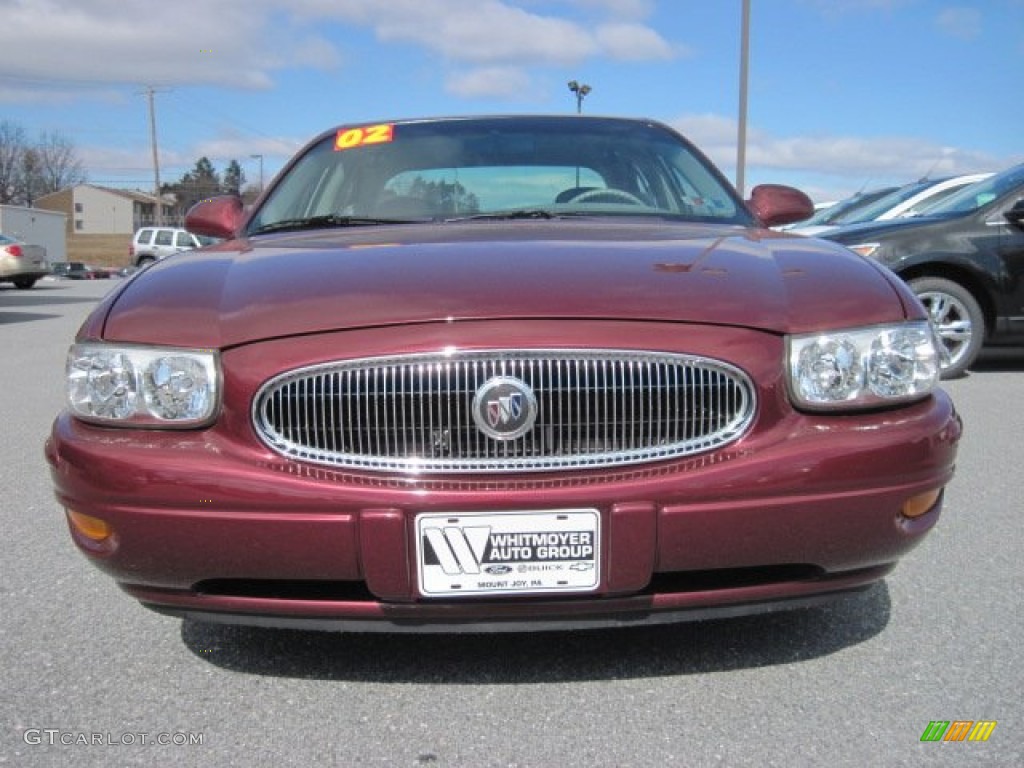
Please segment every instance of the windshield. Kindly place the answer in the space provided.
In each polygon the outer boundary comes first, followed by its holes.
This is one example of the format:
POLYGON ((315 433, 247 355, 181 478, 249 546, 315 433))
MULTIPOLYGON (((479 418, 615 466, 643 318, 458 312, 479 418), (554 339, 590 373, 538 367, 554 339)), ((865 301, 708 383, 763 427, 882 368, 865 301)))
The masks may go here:
POLYGON ((291 165, 250 221, 248 233, 312 226, 339 226, 513 216, 548 217, 578 215, 650 216, 750 225, 751 217, 722 176, 690 145, 664 126, 640 121, 577 117, 508 117, 438 120, 340 128, 316 141, 291 165))
POLYGON ((811 217, 792 225, 796 228, 837 224, 842 217, 854 215, 866 206, 897 189, 894 187, 858 193, 852 197, 844 199, 830 206, 820 209, 811 217))
POLYGON ((939 181, 926 181, 909 184, 883 196, 874 202, 834 219, 832 223, 841 225, 866 222, 875 220, 883 214, 922 191, 934 185, 939 181))
POLYGON ((966 187, 934 206, 923 211, 921 215, 930 216, 972 212, 1002 197, 1016 188, 1024 187, 1024 163, 966 187))

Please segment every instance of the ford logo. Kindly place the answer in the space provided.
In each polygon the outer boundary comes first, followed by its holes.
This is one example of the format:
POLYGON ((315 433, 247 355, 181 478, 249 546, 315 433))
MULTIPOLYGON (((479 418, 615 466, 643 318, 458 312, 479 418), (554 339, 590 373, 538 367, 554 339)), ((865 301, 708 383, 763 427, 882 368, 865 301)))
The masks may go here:
POLYGON ((512 572, 512 567, 507 565, 492 565, 484 568, 485 572, 491 575, 503 575, 512 572))
POLYGON ((531 388, 523 381, 515 377, 497 376, 489 379, 476 390, 472 405, 472 416, 477 427, 486 435, 497 440, 511 440, 526 434, 534 425, 537 414, 537 401, 531 388))

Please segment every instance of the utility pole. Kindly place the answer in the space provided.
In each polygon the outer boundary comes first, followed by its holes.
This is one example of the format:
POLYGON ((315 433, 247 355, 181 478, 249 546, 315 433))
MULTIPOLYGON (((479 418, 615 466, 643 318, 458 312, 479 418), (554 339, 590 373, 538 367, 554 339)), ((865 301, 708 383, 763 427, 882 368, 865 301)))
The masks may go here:
POLYGON ((152 155, 154 172, 155 194, 156 201, 155 210, 155 224, 158 226, 163 224, 163 210, 159 167, 157 137, 154 100, 155 89, 150 85, 146 91, 148 102, 152 155))
POLYGON ((736 185, 740 197, 744 196, 746 151, 748 84, 749 52, 750 0, 742 0, 741 43, 739 97, 736 185))

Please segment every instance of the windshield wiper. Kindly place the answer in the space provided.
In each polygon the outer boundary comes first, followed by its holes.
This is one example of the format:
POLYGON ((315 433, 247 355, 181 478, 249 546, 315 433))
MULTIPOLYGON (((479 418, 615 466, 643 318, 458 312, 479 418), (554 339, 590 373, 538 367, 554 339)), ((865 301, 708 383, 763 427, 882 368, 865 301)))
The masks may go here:
POLYGON ((416 223, 417 220, 397 219, 356 216, 345 216, 332 214, 301 218, 287 219, 270 223, 259 227, 249 234, 261 234, 270 232, 291 231, 324 228, 416 223))
POLYGON ((521 210, 476 214, 460 217, 449 218, 445 219, 445 223, 469 221, 504 220, 527 219, 553 219, 559 217, 549 211, 542 209, 523 209, 521 210))

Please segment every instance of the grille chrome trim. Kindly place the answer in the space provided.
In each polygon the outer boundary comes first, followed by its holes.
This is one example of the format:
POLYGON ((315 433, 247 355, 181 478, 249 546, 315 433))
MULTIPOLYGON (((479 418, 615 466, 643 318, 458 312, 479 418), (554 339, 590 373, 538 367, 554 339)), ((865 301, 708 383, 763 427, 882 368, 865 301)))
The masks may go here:
POLYGON ((675 353, 622 350, 546 350, 541 349, 410 355, 340 361, 299 368, 272 378, 261 387, 253 400, 252 419, 257 434, 269 448, 287 458, 347 469, 417 473, 508 473, 615 467, 687 456, 722 447, 741 437, 752 424, 756 408, 754 387, 748 376, 735 366, 710 358, 675 353), (494 377, 516 377, 535 392, 538 409, 536 423, 528 433, 510 440, 495 440, 484 435, 473 421, 472 404, 476 392, 494 377))

